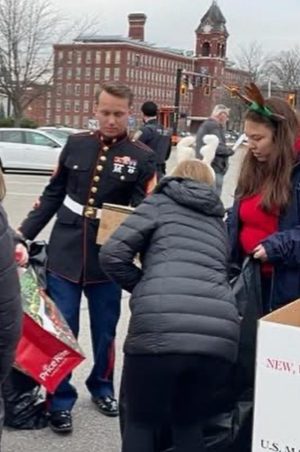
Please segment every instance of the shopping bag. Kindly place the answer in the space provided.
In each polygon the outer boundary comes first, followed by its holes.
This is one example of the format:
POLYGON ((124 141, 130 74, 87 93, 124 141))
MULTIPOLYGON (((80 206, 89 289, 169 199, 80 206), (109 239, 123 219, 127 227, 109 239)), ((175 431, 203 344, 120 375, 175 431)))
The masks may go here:
POLYGON ((38 382, 45 387, 48 392, 53 393, 62 380, 77 366, 84 360, 84 356, 72 332, 56 306, 49 296, 46 293, 45 289, 39 285, 39 279, 33 267, 29 266, 21 275, 20 279, 23 302, 23 309, 24 313, 23 324, 23 333, 18 345, 16 353, 15 366, 22 371, 28 374, 38 382))
POLYGON ((11 428, 21 430, 35 430, 44 428, 48 426, 47 406, 45 398, 42 394, 40 385, 35 380, 14 368, 13 368, 4 382, 2 386, 2 393, 4 402, 5 410, 4 425, 11 428))
POLYGON ((133 207, 126 206, 113 204, 104 203, 102 207, 101 219, 99 225, 97 236, 97 244, 103 245, 128 216, 130 214, 134 211, 133 207))

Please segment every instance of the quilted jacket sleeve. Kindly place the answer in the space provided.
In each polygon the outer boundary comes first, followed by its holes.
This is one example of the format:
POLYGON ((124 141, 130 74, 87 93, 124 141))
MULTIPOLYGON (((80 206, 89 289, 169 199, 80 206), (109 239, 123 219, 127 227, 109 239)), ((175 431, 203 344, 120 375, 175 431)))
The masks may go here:
POLYGON ((300 226, 295 227, 295 228, 280 232, 275 233, 271 235, 266 239, 261 244, 265 247, 269 262, 274 264, 279 263, 292 266, 300 264, 300 226))
POLYGON ((8 225, 5 212, 0 204, 0 383, 3 381, 9 372, 14 356, 15 349, 20 335, 22 314, 20 290, 19 280, 14 255, 14 247, 13 238, 8 225))
POLYGON ((142 270, 134 264, 134 259, 137 254, 144 251, 151 235, 157 226, 158 208, 155 201, 156 197, 152 196, 144 201, 122 224, 106 243, 102 247, 100 253, 100 262, 103 269, 110 278, 122 286, 123 289, 131 292, 142 277, 142 270))

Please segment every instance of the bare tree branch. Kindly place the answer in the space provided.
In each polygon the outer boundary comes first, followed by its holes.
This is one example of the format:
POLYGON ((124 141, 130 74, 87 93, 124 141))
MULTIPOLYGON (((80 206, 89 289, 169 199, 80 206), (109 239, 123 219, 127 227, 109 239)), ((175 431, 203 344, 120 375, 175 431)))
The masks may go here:
POLYGON ((50 0, 0 0, 0 91, 8 96, 12 103, 15 117, 18 122, 21 118, 24 111, 30 103, 45 91, 45 87, 51 83, 53 76, 53 62, 52 49, 53 41, 60 42, 64 41, 79 34, 86 33, 92 34, 98 30, 99 18, 88 16, 74 21, 64 18, 62 14, 54 8, 50 0))
POLYGON ((268 67, 268 70, 275 82, 282 88, 286 90, 296 90, 300 88, 300 47, 297 46, 292 49, 286 51, 282 51, 277 55, 274 56, 268 67))
POLYGON ((249 45, 245 47, 241 46, 239 54, 235 56, 234 62, 237 68, 247 71, 250 74, 252 81, 259 84, 265 78, 266 72, 266 66, 269 58, 263 51, 262 45, 255 41, 249 43, 249 45))

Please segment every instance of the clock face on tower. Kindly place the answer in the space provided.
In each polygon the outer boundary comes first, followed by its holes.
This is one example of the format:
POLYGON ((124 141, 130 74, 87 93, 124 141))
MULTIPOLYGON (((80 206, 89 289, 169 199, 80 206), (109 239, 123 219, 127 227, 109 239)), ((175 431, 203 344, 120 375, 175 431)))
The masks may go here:
POLYGON ((209 33, 210 32, 212 28, 211 25, 207 24, 205 26, 204 24, 203 30, 205 33, 209 33))

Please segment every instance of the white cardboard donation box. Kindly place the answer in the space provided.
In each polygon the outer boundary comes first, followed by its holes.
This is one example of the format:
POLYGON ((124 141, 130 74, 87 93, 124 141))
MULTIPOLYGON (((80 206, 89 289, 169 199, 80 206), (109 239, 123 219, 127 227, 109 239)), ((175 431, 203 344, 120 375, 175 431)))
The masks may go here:
POLYGON ((256 371, 254 417, 252 452, 274 451, 281 452, 300 452, 300 447, 300 299, 258 320, 256 371))

